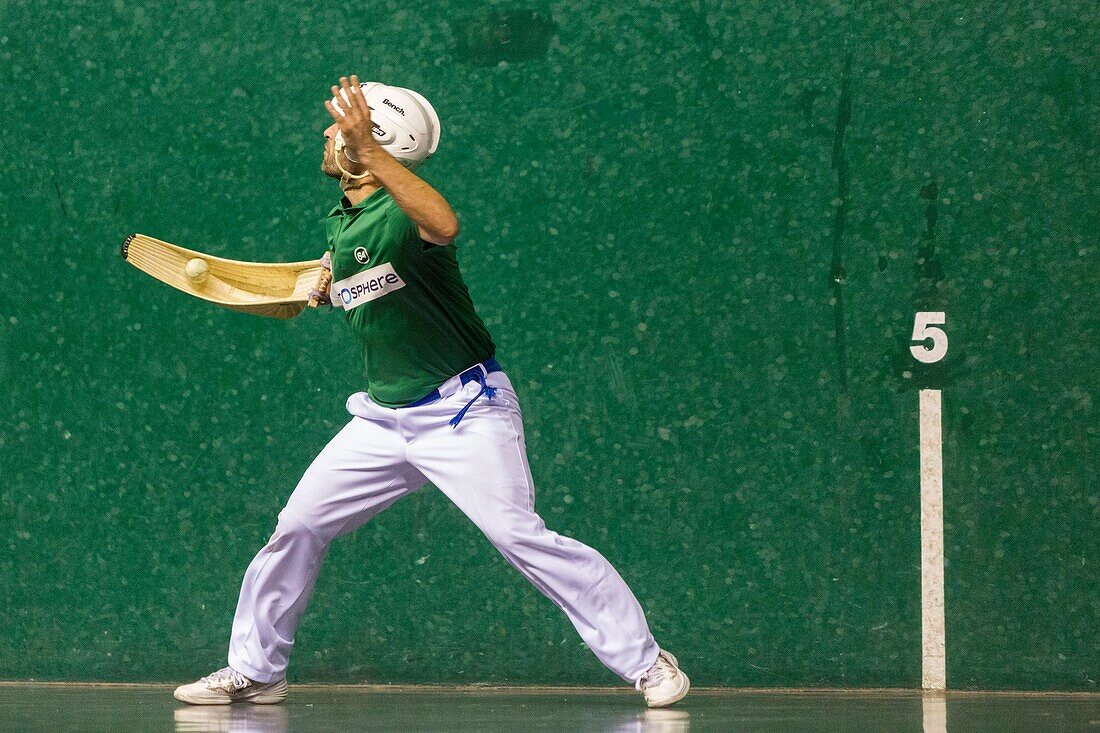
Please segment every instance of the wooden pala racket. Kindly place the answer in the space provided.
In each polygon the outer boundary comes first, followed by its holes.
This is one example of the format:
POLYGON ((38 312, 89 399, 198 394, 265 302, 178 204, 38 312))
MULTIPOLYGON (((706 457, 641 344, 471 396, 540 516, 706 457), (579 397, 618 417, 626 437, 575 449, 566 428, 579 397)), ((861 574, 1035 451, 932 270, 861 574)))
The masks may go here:
POLYGON ((287 319, 299 315, 306 306, 317 307, 331 280, 331 269, 324 263, 314 260, 290 263, 260 263, 232 260, 209 255, 136 233, 126 237, 121 249, 122 257, 128 262, 153 277, 185 293, 230 309, 261 316, 287 319))

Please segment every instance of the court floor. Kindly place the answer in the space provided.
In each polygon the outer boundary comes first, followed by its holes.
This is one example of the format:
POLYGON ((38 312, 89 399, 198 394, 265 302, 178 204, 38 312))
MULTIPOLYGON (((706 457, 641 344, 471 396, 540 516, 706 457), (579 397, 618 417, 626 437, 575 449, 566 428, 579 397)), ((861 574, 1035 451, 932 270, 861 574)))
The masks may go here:
POLYGON ((952 693, 936 696, 907 691, 800 691, 694 690, 686 701, 667 711, 647 711, 633 691, 551 688, 498 688, 293 686, 287 703, 276 706, 189 707, 171 698, 171 687, 155 685, 83 685, 0 683, 0 731, 209 731, 273 733, 284 731, 573 731, 590 733, 680 733, 706 731, 829 731, 959 733, 966 731, 1100 731, 1100 695, 1059 695, 987 693, 952 693))

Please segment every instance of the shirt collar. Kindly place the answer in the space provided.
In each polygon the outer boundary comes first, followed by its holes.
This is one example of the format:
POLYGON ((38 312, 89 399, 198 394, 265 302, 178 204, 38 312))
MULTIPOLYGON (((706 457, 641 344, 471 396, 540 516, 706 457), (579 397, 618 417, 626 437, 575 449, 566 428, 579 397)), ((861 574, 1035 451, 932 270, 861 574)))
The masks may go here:
POLYGON ((350 202, 346 196, 342 196, 339 203, 329 212, 328 216, 332 216, 340 214, 347 214, 373 206, 384 199, 387 193, 385 188, 380 188, 354 206, 350 202))

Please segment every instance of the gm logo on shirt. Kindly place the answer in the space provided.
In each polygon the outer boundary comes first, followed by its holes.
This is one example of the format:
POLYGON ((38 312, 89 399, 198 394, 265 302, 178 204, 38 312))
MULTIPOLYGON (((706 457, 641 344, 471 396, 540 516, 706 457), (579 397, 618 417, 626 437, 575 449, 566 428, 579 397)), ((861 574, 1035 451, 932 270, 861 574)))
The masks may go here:
POLYGON ((333 300, 346 310, 351 310, 365 303, 382 297, 405 286, 404 281, 399 277, 390 263, 385 263, 360 272, 333 284, 330 292, 336 296, 333 300))

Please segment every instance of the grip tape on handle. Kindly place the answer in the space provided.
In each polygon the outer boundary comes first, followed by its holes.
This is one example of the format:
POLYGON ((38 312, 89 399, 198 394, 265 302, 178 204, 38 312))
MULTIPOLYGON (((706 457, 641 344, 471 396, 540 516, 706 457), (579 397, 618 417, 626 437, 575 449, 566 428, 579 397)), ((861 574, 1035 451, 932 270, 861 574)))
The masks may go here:
POLYGON ((318 276, 317 282, 309 297, 308 304, 309 308, 315 308, 323 302, 329 302, 327 292, 332 281, 331 260, 331 253, 327 252, 322 257, 320 262, 322 269, 318 276))

